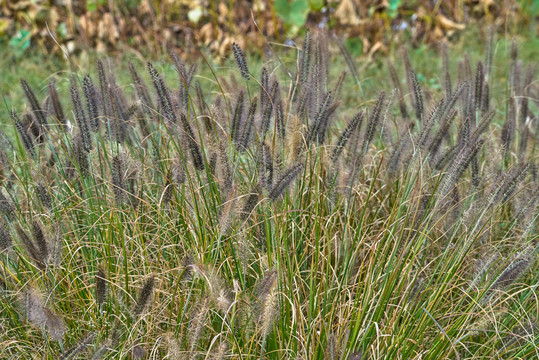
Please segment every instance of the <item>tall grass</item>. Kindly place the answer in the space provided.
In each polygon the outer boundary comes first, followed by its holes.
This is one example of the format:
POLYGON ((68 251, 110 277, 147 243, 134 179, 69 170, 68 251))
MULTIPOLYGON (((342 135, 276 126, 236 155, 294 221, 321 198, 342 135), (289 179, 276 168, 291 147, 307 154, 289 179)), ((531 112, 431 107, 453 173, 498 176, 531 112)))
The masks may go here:
POLYGON ((28 112, 10 114, 18 135, 15 142, 3 141, 0 240, 2 315, 2 357, 83 358, 207 358, 396 359, 533 358, 538 356, 537 310, 538 202, 538 89, 532 66, 526 71, 514 49, 506 89, 499 89, 488 62, 474 67, 467 58, 458 62, 459 76, 453 75, 458 59, 442 49, 444 85, 440 93, 424 90, 412 65, 405 57, 405 70, 390 63, 386 83, 381 83, 378 98, 345 120, 341 102, 343 81, 358 83, 360 74, 346 54, 353 79, 331 78, 331 38, 312 28, 298 52, 296 76, 288 77, 289 69, 263 69, 260 75, 251 73, 243 51, 235 43, 232 49, 241 77, 213 78, 210 93, 203 89, 193 67, 171 54, 178 76, 176 86, 167 85, 159 67, 147 62, 148 75, 139 72, 139 64, 129 64, 132 93, 116 82, 117 69, 98 61, 96 84, 88 74, 72 74, 69 95, 58 92, 52 82, 45 96, 36 95, 26 81, 20 81, 30 106, 28 112))

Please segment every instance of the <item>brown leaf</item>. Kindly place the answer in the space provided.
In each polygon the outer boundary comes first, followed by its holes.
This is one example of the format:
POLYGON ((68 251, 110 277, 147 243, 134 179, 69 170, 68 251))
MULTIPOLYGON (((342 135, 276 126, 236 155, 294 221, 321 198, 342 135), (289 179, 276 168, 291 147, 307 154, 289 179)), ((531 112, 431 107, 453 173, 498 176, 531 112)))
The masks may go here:
POLYGON ((465 26, 464 24, 460 24, 453 21, 441 14, 437 14, 437 21, 440 26, 445 30, 462 30, 466 27, 465 26))
POLYGON ((98 28, 97 36, 101 39, 103 39, 114 44, 119 37, 119 32, 115 24, 113 17, 110 13, 105 13, 102 17, 102 21, 99 21, 98 28))
POLYGON ((377 41, 370 49, 368 55, 370 57, 371 57, 378 51, 386 52, 387 50, 386 46, 380 41, 377 41))
POLYGON ((343 25, 359 25, 361 22, 354 5, 351 0, 343 0, 335 11, 335 18, 343 25))
POLYGON ((83 15, 79 18, 79 24, 81 29, 84 33, 84 35, 88 38, 92 38, 94 37, 96 33, 96 29, 95 22, 89 19, 88 18, 87 14, 83 15))

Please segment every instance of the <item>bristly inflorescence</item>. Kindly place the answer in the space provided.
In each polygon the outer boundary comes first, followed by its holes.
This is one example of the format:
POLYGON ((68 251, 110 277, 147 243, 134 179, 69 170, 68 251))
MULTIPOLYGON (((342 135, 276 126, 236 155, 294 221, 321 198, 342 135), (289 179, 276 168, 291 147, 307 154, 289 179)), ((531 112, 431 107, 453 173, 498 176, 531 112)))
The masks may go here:
POLYGON ((97 90, 94 83, 89 74, 87 74, 83 80, 83 88, 86 99, 89 116, 90 126, 93 132, 98 132, 100 125, 100 118, 98 103, 98 97, 97 90))
POLYGON ((157 93, 157 96, 161 109, 163 109, 164 115, 167 120, 173 123, 177 123, 177 119, 176 114, 173 110, 173 106, 169 91, 163 80, 161 76, 150 62, 148 62, 147 67, 153 82, 155 88, 157 93))
POLYGON ((99 306, 100 306, 106 302, 107 296, 107 283, 106 285, 107 278, 104 269, 100 266, 95 276, 96 294, 96 301, 98 305, 99 306))
POLYGON ((356 129, 361 128, 361 125, 365 116, 365 112, 361 111, 353 117, 345 129, 343 130, 335 148, 332 155, 332 162, 336 161, 342 152, 348 141, 356 129))
POLYGON ((118 155, 112 158, 111 177, 112 183, 114 196, 116 203, 119 205, 123 203, 125 196, 126 186, 124 178, 124 163, 123 159, 121 155, 118 155))
POLYGON ((46 328, 52 338, 59 340, 63 338, 66 331, 66 328, 64 320, 50 308, 46 307, 43 299, 36 289, 32 288, 26 290, 20 295, 21 299, 20 300, 27 318, 30 322, 38 326, 46 328))
MULTIPOLYGON (((27 82, 22 77, 20 81, 23 89, 24 93, 30 104, 34 117, 36 118, 41 131, 44 131, 43 127, 47 127, 46 113, 38 102, 34 93, 27 82)), ((41 139, 41 132, 38 138, 41 139)))
POLYGON ((0 227, 0 252, 3 252, 10 249, 12 245, 13 241, 12 237, 9 231, 5 227, 1 226, 0 227))
POLYGON ((250 76, 245 55, 242 49, 235 43, 232 43, 232 48, 236 62, 239 68, 241 76, 245 79, 248 80, 250 79, 250 76))
POLYGON ((142 314, 147 305, 154 290, 155 282, 155 276, 151 275, 146 280, 142 288, 139 293, 137 300, 136 306, 134 310, 134 314, 138 316, 142 314))
POLYGON ((15 125, 17 131, 26 150, 31 154, 29 155, 35 156, 36 154, 35 148, 35 144, 26 131, 23 126, 20 119, 17 114, 13 111, 10 114, 13 121, 15 125))
POLYGON ((64 112, 63 107, 60 100, 60 97, 57 91, 54 80, 51 80, 48 86, 50 102, 52 107, 52 113, 57 123, 63 126, 65 125, 66 118, 64 112))
POLYGON ((89 152, 92 148, 92 141, 89 122, 82 104, 76 82, 77 81, 73 76, 71 79, 71 86, 70 88, 71 98, 75 113, 75 117, 78 125, 84 148, 89 152))
POLYGON ((298 163, 288 168, 270 190, 269 195, 270 199, 275 200, 284 193, 286 189, 290 184, 304 169, 304 164, 298 163))
POLYGON ((416 116, 419 121, 423 121, 423 110, 424 112, 423 103, 423 98, 421 88, 418 81, 416 73, 412 70, 410 72, 410 77, 412 82, 414 99, 415 101, 415 106, 416 116))

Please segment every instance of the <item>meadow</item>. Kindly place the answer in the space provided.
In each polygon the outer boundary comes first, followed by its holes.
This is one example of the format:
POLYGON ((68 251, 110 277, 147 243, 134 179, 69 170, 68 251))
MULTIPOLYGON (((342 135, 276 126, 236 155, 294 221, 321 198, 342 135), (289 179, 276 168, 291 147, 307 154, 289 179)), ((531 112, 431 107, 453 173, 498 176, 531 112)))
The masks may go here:
POLYGON ((233 66, 217 71, 206 61, 190 64, 171 50, 166 61, 120 63, 102 57, 87 67, 58 70, 47 79, 16 79, 17 86, 5 107, 0 143, 0 234, 1 358, 117 359, 531 359, 539 357, 539 301, 537 297, 539 238, 537 227, 539 203, 539 88, 533 62, 519 55, 528 46, 488 31, 481 52, 456 51, 446 44, 424 55, 401 48, 391 59, 374 67, 360 66, 339 39, 313 27, 296 46, 274 47, 266 59, 253 62, 236 43, 229 49, 233 66))

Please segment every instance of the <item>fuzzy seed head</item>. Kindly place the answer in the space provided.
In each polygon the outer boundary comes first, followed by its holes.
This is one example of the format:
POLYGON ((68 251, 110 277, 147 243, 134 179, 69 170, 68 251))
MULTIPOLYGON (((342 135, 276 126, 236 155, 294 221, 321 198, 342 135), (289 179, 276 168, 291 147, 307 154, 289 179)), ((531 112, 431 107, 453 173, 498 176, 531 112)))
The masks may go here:
POLYGON ((239 68, 241 76, 245 79, 248 80, 250 79, 250 75, 248 69, 245 55, 241 48, 235 43, 232 43, 232 48, 236 62, 239 68))
POLYGON ((116 203, 119 205, 122 204, 125 196, 125 189, 126 191, 124 176, 124 168, 122 156, 118 155, 112 158, 112 164, 111 172, 113 191, 116 203))
POLYGON ((154 289, 155 283, 155 276, 152 274, 146 281, 143 287, 140 292, 137 300, 137 304, 133 313, 138 316, 141 315, 149 301, 154 289))
POLYGON ((39 221, 35 220, 34 220, 32 224, 32 230, 35 242, 37 244, 39 251, 39 255, 41 259, 47 259, 49 254, 48 245, 48 243, 45 237, 43 230, 39 221))
POLYGON ((90 127, 93 132, 98 132, 100 124, 99 117, 99 111, 97 90, 89 74, 87 74, 83 80, 83 89, 86 100, 89 117, 90 127))
POLYGON ((71 79, 71 85, 70 89, 71 97, 75 113, 75 117, 77 122, 82 139, 82 142, 86 151, 90 151, 92 148, 92 142, 89 124, 81 101, 75 79, 71 79))
POLYGON ((8 229, 7 230, 4 226, 0 226, 0 253, 10 249, 13 243, 13 240, 11 235, 8 229))
POLYGON ((57 122, 62 125, 65 125, 66 121, 65 116, 59 95, 56 89, 54 80, 49 81, 48 91, 49 89, 48 95, 51 101, 52 106, 53 114, 57 122))
POLYGON ((198 309, 190 323, 190 329, 189 327, 190 337, 190 342, 191 354, 195 350, 198 344, 200 337, 202 334, 206 322, 206 318, 209 310, 209 298, 204 298, 198 308, 198 309))
POLYGON ((424 108, 423 107, 423 101, 421 89, 417 76, 415 72, 411 70, 410 72, 411 82, 412 80, 413 91, 415 103, 416 116, 419 121, 422 121, 424 108))
POLYGON ((100 306, 104 303, 106 302, 107 296, 107 285, 106 281, 107 281, 106 275, 104 269, 100 266, 99 266, 95 277, 96 291, 96 301, 98 306, 100 306))
POLYGON ((39 183, 36 187, 35 189, 37 196, 43 207, 47 209, 51 209, 52 207, 52 200, 50 195, 46 187, 43 183, 39 183))
POLYGON ((24 292, 21 297, 21 302, 28 321, 38 326, 47 328, 51 337, 57 340, 61 340, 65 334, 66 328, 62 318, 51 310, 45 307, 42 297, 35 289, 29 289, 24 292))
POLYGON ((269 193, 269 196, 271 200, 275 201, 278 197, 284 193, 286 189, 295 178, 302 172, 304 167, 302 163, 299 163, 287 169, 281 177, 275 184, 269 193))

